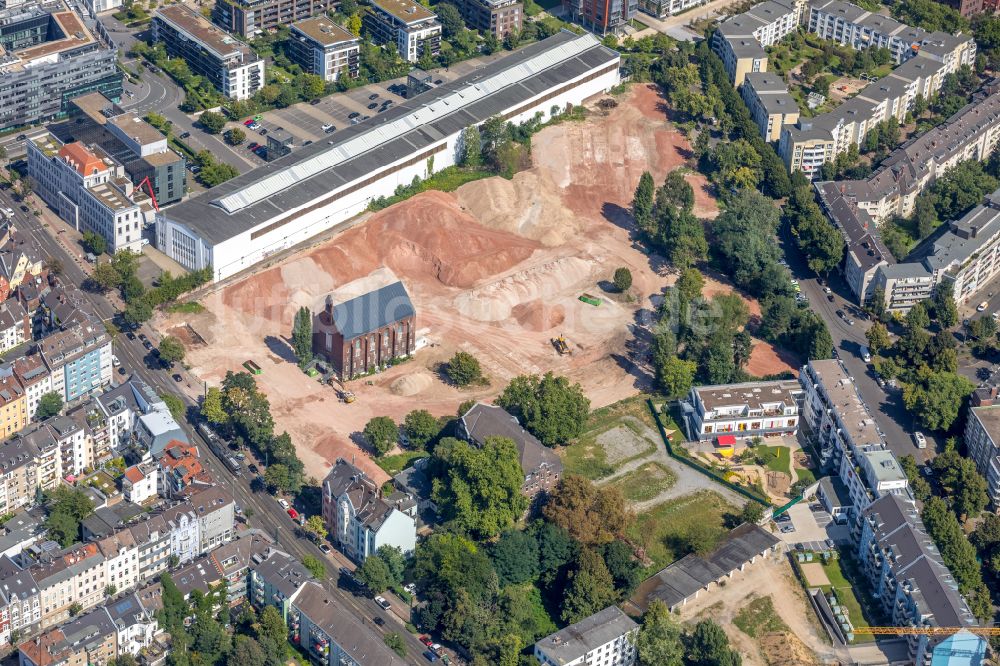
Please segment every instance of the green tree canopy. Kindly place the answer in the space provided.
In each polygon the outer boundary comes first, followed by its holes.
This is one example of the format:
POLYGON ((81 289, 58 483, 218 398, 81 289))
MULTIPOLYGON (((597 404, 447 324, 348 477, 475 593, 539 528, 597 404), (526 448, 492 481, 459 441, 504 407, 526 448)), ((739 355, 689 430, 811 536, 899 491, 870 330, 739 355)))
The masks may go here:
POLYGON ((482 377, 482 370, 479 361, 471 354, 458 350, 446 365, 445 371, 451 381, 460 386, 466 386, 481 381, 482 377))
POLYGON ((364 428, 363 433, 367 441, 375 452, 377 456, 382 456, 395 447, 398 440, 399 432, 398 426, 390 417, 384 416, 379 416, 371 418, 364 428))
POLYGON ((643 617, 642 624, 636 643, 639 666, 684 666, 684 647, 681 641, 681 630, 679 624, 674 621, 668 608, 663 602, 657 599, 651 603, 643 617))
POLYGON ((403 428, 411 446, 417 449, 423 449, 440 434, 442 427, 439 421, 426 410, 418 409, 410 412, 404 417, 403 428))
POLYGON ((553 524, 563 528, 576 540, 585 545, 597 545, 607 543, 624 532, 630 519, 621 490, 613 486, 598 486, 584 477, 571 473, 565 475, 554 490, 543 510, 544 517, 553 524))
POLYGON ((495 402, 517 417, 525 428, 548 447, 567 443, 580 434, 585 426, 589 413, 590 403, 579 384, 570 384, 567 378, 548 372, 542 378, 535 375, 524 375, 514 378, 495 402))
POLYGON ((57 392, 49 392, 42 395, 39 400, 35 415, 36 420, 41 421, 56 415, 61 412, 63 405, 62 396, 57 392))
POLYGON ((159 354, 161 361, 169 366, 175 363, 182 361, 185 355, 185 349, 180 340, 173 336, 165 336, 161 341, 158 347, 159 354))

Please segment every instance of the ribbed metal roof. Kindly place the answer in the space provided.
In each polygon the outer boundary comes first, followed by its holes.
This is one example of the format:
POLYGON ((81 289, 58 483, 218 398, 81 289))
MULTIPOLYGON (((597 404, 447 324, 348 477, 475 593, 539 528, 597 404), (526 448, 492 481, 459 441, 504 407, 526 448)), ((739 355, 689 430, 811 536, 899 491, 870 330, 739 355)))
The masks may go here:
POLYGON ((360 155, 446 115, 457 111, 545 69, 576 56, 600 43, 594 35, 586 33, 549 50, 544 51, 488 78, 465 87, 399 118, 371 129, 313 157, 280 170, 211 202, 231 214, 261 201, 292 186, 360 155))

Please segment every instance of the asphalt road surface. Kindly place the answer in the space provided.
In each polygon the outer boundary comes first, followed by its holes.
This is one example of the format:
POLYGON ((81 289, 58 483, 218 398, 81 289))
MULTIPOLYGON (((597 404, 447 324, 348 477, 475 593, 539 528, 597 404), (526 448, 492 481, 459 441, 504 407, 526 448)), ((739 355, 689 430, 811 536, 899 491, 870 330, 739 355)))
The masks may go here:
MULTIPOLYGON (((416 663, 425 647, 402 626, 402 622, 393 614, 382 611, 371 598, 357 597, 336 586, 337 562, 324 554, 313 541, 295 536, 296 525, 270 494, 251 491, 248 476, 236 477, 215 454, 191 424, 185 421, 180 424, 192 443, 198 444, 202 453, 202 461, 217 482, 230 490, 236 503, 242 506, 245 515, 252 508, 248 524, 269 533, 285 551, 301 560, 308 553, 327 563, 330 576, 321 582, 330 594, 330 598, 346 612, 352 612, 370 631, 380 634, 395 632, 404 638, 409 660, 416 663), (376 616, 385 620, 384 626, 378 627, 372 621, 376 616)), ((162 393, 177 393, 175 382, 170 378, 173 373, 181 374, 185 383, 197 386, 200 382, 178 366, 170 370, 161 369, 138 340, 129 340, 122 334, 114 341, 114 351, 126 372, 123 376, 115 369, 115 382, 134 374, 162 393)), ((71 257, 34 216, 22 212, 8 190, 0 190, 0 205, 9 206, 15 209, 15 226, 30 237, 41 249, 43 256, 57 258, 63 262, 63 280, 81 285, 87 276, 76 259, 71 257)), ((116 313, 115 307, 103 296, 83 291, 102 318, 111 319, 116 313)), ((188 407, 196 404, 189 397, 180 395, 188 407)), ((144 328, 147 335, 153 332, 144 328)))

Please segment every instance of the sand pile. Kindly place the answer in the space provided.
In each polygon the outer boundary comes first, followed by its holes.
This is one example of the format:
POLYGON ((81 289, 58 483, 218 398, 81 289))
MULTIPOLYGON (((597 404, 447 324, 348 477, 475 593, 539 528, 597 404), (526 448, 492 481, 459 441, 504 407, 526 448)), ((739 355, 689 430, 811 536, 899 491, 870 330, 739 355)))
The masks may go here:
POLYGON ((480 321, 500 321, 510 317, 515 306, 540 299, 553 299, 568 287, 586 280, 592 273, 593 263, 577 256, 565 256, 520 271, 496 281, 462 293, 454 299, 455 307, 462 315, 480 321))
POLYGON ((542 300, 537 300, 526 303, 519 304, 512 308, 511 313, 521 327, 531 331, 543 332, 561 324, 565 321, 565 307, 561 304, 552 304, 542 300))
POLYGON ((564 206, 556 184, 548 177, 541 174, 538 168, 516 174, 513 179, 491 178, 472 182, 462 186, 456 192, 459 204, 484 226, 512 233, 535 240, 546 246, 562 245, 579 234, 585 222, 574 215, 564 206))
POLYGON ((433 384, 433 379, 429 373, 425 372, 417 372, 400 377, 391 383, 390 389, 393 394, 403 396, 413 396, 429 388, 433 384))

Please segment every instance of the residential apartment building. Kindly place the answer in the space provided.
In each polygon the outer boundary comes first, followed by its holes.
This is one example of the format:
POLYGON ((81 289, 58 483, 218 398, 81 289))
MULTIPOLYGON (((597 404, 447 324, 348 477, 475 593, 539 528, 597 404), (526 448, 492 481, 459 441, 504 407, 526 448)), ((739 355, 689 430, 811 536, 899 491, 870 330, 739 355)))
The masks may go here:
POLYGON ((413 0, 371 0, 368 11, 363 18, 363 26, 376 44, 394 44, 399 54, 404 60, 415 63, 427 52, 434 56, 439 54, 442 29, 435 13, 413 0))
POLYGON ((679 14, 694 7, 704 4, 705 0, 639 0, 638 9, 643 12, 652 16, 662 19, 674 15, 679 14))
POLYGON ((52 391, 59 393, 65 402, 69 403, 94 390, 111 383, 112 373, 112 342, 101 324, 88 323, 74 326, 68 330, 55 332, 41 340, 38 345, 40 353, 48 368, 51 376, 52 391))
POLYGON ((79 142, 64 144, 49 133, 26 142, 28 153, 28 172, 37 194, 64 220, 71 224, 77 231, 98 233, 108 242, 109 249, 113 252, 125 249, 140 251, 144 218, 142 208, 130 198, 133 191, 132 183, 125 176, 124 168, 96 146, 89 147, 79 142))
POLYGON ((76 544, 62 551, 44 555, 42 559, 28 567, 38 586, 42 606, 41 629, 64 623, 70 616, 70 607, 77 603, 85 609, 95 606, 104 598, 104 591, 107 585, 107 573, 104 556, 95 544, 76 544))
POLYGON ((122 167, 134 187, 131 197, 142 206, 147 213, 153 202, 149 195, 151 186, 156 205, 160 207, 180 201, 186 193, 185 158, 169 147, 165 136, 143 120, 134 112, 127 112, 100 93, 90 93, 73 99, 70 104, 70 119, 64 122, 50 124, 46 129, 64 143, 77 141, 86 145, 97 146, 122 167))
POLYGON ((152 25, 153 40, 162 42, 170 55, 184 59, 194 73, 203 76, 227 97, 239 100, 248 99, 265 85, 265 63, 249 47, 212 24, 198 13, 183 5, 174 5, 158 9, 154 14, 152 25))
POLYGON ((37 584, 29 571, 19 566, 7 555, 0 557, 0 590, 6 603, 5 608, 0 613, 2 624, 0 628, 0 643, 9 644, 12 632, 17 631, 24 634, 37 628, 41 620, 41 600, 37 584))
POLYGON ((117 65, 117 50, 102 47, 77 14, 60 2, 58 11, 51 11, 52 5, 44 6, 36 2, 0 11, 0 49, 4 54, 0 61, 0 131, 47 121, 66 116, 71 98, 97 90, 117 101, 122 93, 122 75, 117 65))
POLYGON ((263 531, 256 529, 249 529, 238 532, 232 541, 219 546, 210 552, 208 556, 217 571, 227 584, 227 599, 230 604, 235 604, 247 598, 249 588, 250 568, 255 562, 255 558, 259 561, 266 559, 266 553, 273 544, 273 540, 263 531))
POLYGON ((548 493, 557 485, 563 471, 563 464, 558 456, 519 424, 516 418, 501 407, 477 403, 460 418, 458 425, 458 434, 463 438, 481 447, 489 437, 504 437, 513 441, 517 449, 524 480, 521 491, 526 497, 533 498, 540 493, 548 493))
POLYGON ((26 640, 18 645, 20 666, 84 666, 90 664, 107 664, 118 656, 117 633, 114 623, 106 611, 101 609, 79 616, 60 627, 49 630, 38 637, 26 640))
POLYGON ((513 32, 519 33, 522 29, 524 16, 523 3, 519 0, 461 0, 457 6, 467 26, 471 29, 480 31, 484 34, 488 32, 493 34, 502 41, 508 33, 513 32))
POLYGON ((722 60, 733 84, 737 88, 741 86, 747 73, 767 71, 767 55, 764 48, 775 43, 796 29, 801 11, 795 2, 787 4, 773 0, 766 0, 743 13, 729 18, 720 24, 713 35, 711 47, 722 60))
POLYGON ((0 443, 0 509, 4 514, 11 513, 20 508, 34 504, 38 486, 45 490, 55 488, 61 481, 62 476, 60 451, 57 444, 51 439, 46 440, 20 433, 0 443))
POLYGON ((799 109, 796 101, 789 93, 783 78, 777 75, 765 72, 751 72, 745 76, 743 84, 740 89, 740 93, 750 112, 752 118, 757 125, 765 142, 777 142, 780 138, 782 125, 797 123, 799 116, 799 109))
POLYGON ((9 298, 0 302, 0 354, 5 354, 12 349, 26 342, 31 340, 31 320, 23 306, 16 298, 9 298))
POLYGON ((322 493, 323 516, 333 541, 344 553, 356 561, 362 562, 383 545, 399 547, 404 554, 412 552, 416 544, 416 526, 414 516, 401 510, 381 497, 381 488, 361 470, 339 457, 323 482, 322 493))
POLYGON ((139 464, 127 468, 121 480, 122 491, 126 501, 140 504, 157 496, 159 479, 159 469, 153 465, 139 464))
POLYGON ((593 32, 603 35, 612 34, 620 34, 634 17, 638 9, 638 0, 562 0, 564 16, 582 25, 593 32))
POLYGON ((212 21, 226 31, 249 38, 277 28, 281 25, 289 24, 315 16, 336 8, 337 4, 334 0, 220 0, 214 4, 212 11, 212 21))
POLYGON ((157 462, 159 467, 157 491, 164 497, 177 497, 193 483, 211 481, 200 461, 200 453, 198 447, 179 441, 174 440, 165 447, 163 454, 157 462))
POLYGON ((343 612, 331 601, 330 596, 317 582, 309 581, 302 585, 292 598, 288 609, 289 640, 307 653, 313 662, 322 666, 364 666, 368 664, 378 664, 382 666, 401 666, 408 662, 389 649, 379 637, 365 628, 360 620, 352 614, 343 612))
POLYGON ((269 547, 267 550, 254 556, 250 567, 249 586, 249 598, 254 607, 259 610, 267 606, 272 606, 278 609, 285 620, 289 622, 289 612, 291 601, 300 591, 305 586, 314 579, 307 569, 297 559, 274 547, 269 547))
POLYGON ((633 666, 636 662, 636 641, 640 626, 616 606, 611 606, 536 642, 534 648, 534 656, 542 666, 633 666))
POLYGON ((837 473, 847 489, 853 504, 853 510, 848 518, 856 521, 864 509, 875 500, 886 495, 910 496, 905 474, 887 447, 884 437, 867 406, 862 399, 852 378, 839 360, 812 360, 800 370, 799 379, 805 392, 802 409, 802 416, 819 448, 822 467, 837 473))
POLYGON ((1000 404, 993 404, 992 398, 987 404, 970 407, 964 435, 968 455, 975 461, 978 470, 987 482, 987 488, 991 503, 996 511, 1000 506, 1000 404))
POLYGON ((8 364, 8 366, 0 366, 0 436, 8 437, 22 430, 27 424, 30 416, 27 412, 27 401, 24 391, 8 364))
POLYGON ((749 439, 756 437, 795 435, 799 422, 799 406, 803 393, 802 388, 797 379, 696 387, 692 388, 687 399, 680 402, 684 428, 692 440, 710 440, 720 435, 730 435, 738 438, 749 439))
MULTIPOLYGON (((931 537, 927 533, 913 500, 889 494, 872 504, 863 511, 857 554, 862 569, 871 583, 872 596, 880 603, 894 626, 915 627, 974 627, 979 624, 958 591, 958 584, 944 563, 931 537)), ((914 634, 906 636, 909 663, 925 666, 948 662, 935 653, 948 651, 944 636, 914 634)), ((970 652, 982 655, 985 650, 985 639, 979 637, 977 648, 970 652)))
POLYGON ((360 39, 326 17, 315 17, 294 23, 290 28, 291 34, 286 46, 288 58, 302 67, 304 71, 321 76, 328 82, 335 82, 342 76, 353 78, 358 77, 360 58, 360 39))

